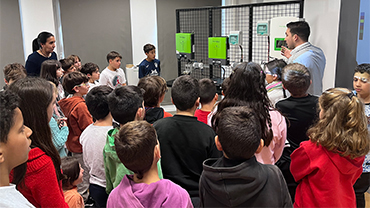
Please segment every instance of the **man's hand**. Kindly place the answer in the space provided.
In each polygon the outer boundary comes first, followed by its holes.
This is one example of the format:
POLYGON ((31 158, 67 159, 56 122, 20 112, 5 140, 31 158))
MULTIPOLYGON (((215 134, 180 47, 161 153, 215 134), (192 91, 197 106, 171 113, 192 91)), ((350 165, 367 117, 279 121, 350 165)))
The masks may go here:
POLYGON ((281 53, 281 55, 289 59, 291 56, 290 52, 292 51, 290 50, 284 46, 282 46, 281 53))

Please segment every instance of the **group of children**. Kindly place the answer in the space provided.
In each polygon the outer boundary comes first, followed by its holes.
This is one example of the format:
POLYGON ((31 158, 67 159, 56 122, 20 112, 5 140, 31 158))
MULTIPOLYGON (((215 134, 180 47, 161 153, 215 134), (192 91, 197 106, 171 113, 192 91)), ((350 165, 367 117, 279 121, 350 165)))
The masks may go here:
POLYGON ((369 148, 368 120, 370 97, 370 64, 365 64, 357 66, 353 81, 355 92, 342 88, 329 89, 318 98, 307 93, 311 80, 310 72, 301 64, 280 65, 264 69, 252 62, 239 64, 222 86, 224 98, 216 104, 218 98, 215 85, 211 79, 198 80, 188 75, 178 77, 171 87, 171 97, 177 113, 173 116, 160 107, 167 89, 166 82, 160 75, 159 61, 155 61, 155 46, 147 45, 143 47, 148 58, 140 64, 141 78, 137 86, 126 86, 125 74, 120 67, 122 57, 114 50, 107 55, 108 66, 100 73, 97 64, 86 63, 79 70, 80 60, 77 56, 73 61, 46 60, 41 66, 40 78, 26 77, 23 65, 11 64, 4 68, 7 89, 0 92, 1 104, 0 172, 10 177, 1 177, 0 193, 7 194, 6 200, 0 200, 0 206, 69 207, 83 207, 88 194, 97 207, 218 207, 222 206, 291 207, 293 201, 295 207, 351 207, 363 204, 363 196, 369 185, 369 148), (269 93, 280 88, 284 99, 275 99, 275 103, 270 102, 269 93), (265 79, 271 81, 266 89, 265 79), (68 150, 68 157, 63 142, 68 150))

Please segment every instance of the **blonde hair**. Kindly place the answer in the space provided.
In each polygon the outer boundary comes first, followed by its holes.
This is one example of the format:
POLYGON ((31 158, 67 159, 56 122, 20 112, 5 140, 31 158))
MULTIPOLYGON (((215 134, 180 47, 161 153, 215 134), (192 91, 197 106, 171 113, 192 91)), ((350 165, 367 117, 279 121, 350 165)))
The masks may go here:
POLYGON ((342 156, 348 156, 353 159, 354 158, 366 155, 369 151, 370 147, 369 139, 369 135, 367 127, 367 119, 364 110, 364 105, 350 90, 343 88, 332 88, 327 90, 320 96, 319 101, 320 107, 323 114, 322 118, 311 128, 307 132, 312 142, 319 144, 331 151, 339 154, 342 156))

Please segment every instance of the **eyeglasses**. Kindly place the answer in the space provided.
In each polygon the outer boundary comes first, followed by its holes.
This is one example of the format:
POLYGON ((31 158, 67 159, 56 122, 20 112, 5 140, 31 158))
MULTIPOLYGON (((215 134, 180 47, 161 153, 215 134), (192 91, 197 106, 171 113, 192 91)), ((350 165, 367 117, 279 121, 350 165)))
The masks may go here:
POLYGON ((83 86, 88 87, 89 85, 89 83, 87 82, 85 83, 83 83, 79 85, 75 85, 74 87, 82 87, 83 86))
POLYGON ((355 76, 353 78, 354 83, 355 81, 356 83, 359 79, 363 84, 364 82, 364 84, 369 82, 369 80, 367 78, 355 76))

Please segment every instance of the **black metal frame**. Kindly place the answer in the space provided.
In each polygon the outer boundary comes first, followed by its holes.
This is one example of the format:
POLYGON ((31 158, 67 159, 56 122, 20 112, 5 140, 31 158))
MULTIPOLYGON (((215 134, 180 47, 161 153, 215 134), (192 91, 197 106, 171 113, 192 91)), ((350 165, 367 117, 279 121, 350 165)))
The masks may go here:
MULTIPOLYGON (((190 8, 184 9, 176 9, 176 29, 177 33, 181 32, 180 23, 180 13, 183 12, 195 11, 208 10, 208 26, 209 28, 208 33, 208 37, 213 37, 213 28, 214 30, 213 21, 213 10, 219 10, 232 8, 245 7, 249 7, 249 32, 248 36, 249 40, 248 45, 248 61, 252 61, 253 49, 253 8, 257 7, 273 5, 299 4, 299 18, 303 18, 303 12, 304 0, 291 0, 293 1, 278 2, 258 3, 238 5, 227 6, 215 7, 190 8)), ((209 78, 213 79, 213 65, 209 63, 209 78)), ((181 76, 181 68, 182 64, 180 58, 178 58, 178 76, 181 76)))

